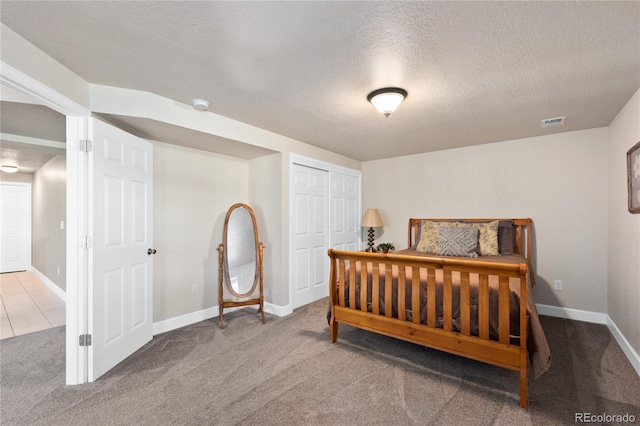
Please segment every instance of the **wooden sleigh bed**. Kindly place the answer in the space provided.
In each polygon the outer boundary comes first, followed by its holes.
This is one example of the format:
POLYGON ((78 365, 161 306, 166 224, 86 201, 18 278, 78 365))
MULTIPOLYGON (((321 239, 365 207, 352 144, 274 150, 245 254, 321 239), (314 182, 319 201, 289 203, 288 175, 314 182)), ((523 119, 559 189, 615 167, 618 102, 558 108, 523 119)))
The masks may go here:
POLYGON ((527 359, 529 355, 535 378, 547 370, 550 364, 550 352, 531 295, 534 277, 531 268, 531 219, 409 219, 409 248, 395 253, 378 253, 329 250, 330 264, 330 305, 329 322, 331 343, 337 342, 339 323, 349 325, 520 372, 520 406, 527 407, 527 359), (477 227, 484 233, 490 224, 491 231, 499 226, 500 254, 476 257, 444 256, 429 252, 428 238, 437 239, 448 247, 442 236, 451 234, 449 227, 477 227), (427 235, 434 229, 440 229, 440 236, 427 235))

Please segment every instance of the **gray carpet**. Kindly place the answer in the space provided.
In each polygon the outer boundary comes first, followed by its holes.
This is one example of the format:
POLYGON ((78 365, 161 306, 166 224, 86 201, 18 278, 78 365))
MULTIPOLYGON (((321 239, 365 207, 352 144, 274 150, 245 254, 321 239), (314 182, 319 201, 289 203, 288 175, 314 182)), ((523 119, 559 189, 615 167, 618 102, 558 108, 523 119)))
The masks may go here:
POLYGON ((442 425, 535 425, 574 424, 574 413, 633 415, 640 425, 640 379, 605 326, 548 317, 541 318, 554 356, 551 370, 529 384, 529 410, 519 408, 519 385, 517 373, 342 325, 337 344, 329 344, 326 316, 327 301, 323 300, 297 310, 286 318, 267 317, 267 324, 263 326, 254 310, 248 309, 225 315, 227 329, 220 331, 216 318, 157 336, 152 341, 96 382, 77 386, 65 386, 64 352, 65 332, 63 327, 0 341, 0 417, 2 425, 170 424, 255 425, 290 424, 373 425, 427 424, 442 425))

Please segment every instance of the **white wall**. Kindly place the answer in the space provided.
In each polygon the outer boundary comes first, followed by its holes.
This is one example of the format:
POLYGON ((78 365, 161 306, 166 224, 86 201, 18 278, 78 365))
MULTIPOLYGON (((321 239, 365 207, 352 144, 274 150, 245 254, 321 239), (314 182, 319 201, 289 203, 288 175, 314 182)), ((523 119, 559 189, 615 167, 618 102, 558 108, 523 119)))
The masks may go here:
POLYGON ((62 290, 66 292, 66 160, 64 156, 56 156, 34 173, 32 187, 32 265, 62 290), (60 221, 65 222, 65 229, 61 229, 60 221))
POLYGON ((636 354, 640 354, 640 214, 632 214, 628 212, 626 151, 640 140, 640 89, 629 101, 609 126, 608 176, 608 313, 610 318, 616 325, 634 349, 636 354))
POLYGON ((154 323, 218 305, 218 246, 222 241, 224 220, 229 207, 236 203, 249 201, 249 161, 154 141, 154 243, 157 253, 154 257, 154 323), (192 285, 198 285, 198 295, 192 295, 192 285))
POLYGON ((604 160, 607 154, 607 128, 600 128, 435 152, 368 162, 363 163, 363 208, 379 208, 385 224, 383 235, 377 235, 376 244, 382 241, 391 241, 398 247, 407 247, 407 225, 409 217, 438 218, 502 217, 507 218, 532 217, 534 236, 533 265, 537 275, 537 285, 533 291, 537 303, 596 312, 606 312, 607 205, 607 168, 604 160), (554 279, 563 279, 564 291, 551 290, 554 279))

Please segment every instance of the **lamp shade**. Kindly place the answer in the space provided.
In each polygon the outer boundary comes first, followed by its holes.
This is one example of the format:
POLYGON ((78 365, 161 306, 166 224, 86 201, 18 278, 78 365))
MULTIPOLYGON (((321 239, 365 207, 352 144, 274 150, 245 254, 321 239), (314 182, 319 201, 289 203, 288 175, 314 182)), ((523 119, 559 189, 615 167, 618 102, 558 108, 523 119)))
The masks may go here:
POLYGON ((378 209, 367 209, 363 217, 361 227, 380 227, 384 226, 383 222, 378 209))

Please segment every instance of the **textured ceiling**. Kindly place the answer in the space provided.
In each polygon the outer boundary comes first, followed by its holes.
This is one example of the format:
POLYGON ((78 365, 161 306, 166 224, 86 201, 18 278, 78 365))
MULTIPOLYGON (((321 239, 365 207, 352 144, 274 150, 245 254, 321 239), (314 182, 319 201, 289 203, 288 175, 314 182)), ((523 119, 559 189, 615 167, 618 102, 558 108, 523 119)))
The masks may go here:
POLYGON ((194 97, 209 99, 213 112, 361 160, 381 158, 609 125, 640 85, 640 2, 480 2, 74 2, 0 1, 0 21, 81 76, 88 82, 147 91, 188 104, 194 97), (408 99, 387 120, 365 100, 370 90, 396 85, 409 91, 408 99), (565 126, 542 129, 541 119, 566 115, 565 126))
POLYGON ((58 155, 65 156, 66 154, 65 149, 52 147, 41 146, 29 144, 19 143, 11 141, 1 140, 0 157, 0 161, 2 165, 11 165, 18 166, 20 173, 32 174, 51 160, 58 155))
POLYGON ((25 136, 29 137, 61 142, 66 142, 66 120, 65 116, 41 105, 2 101, 0 104, 0 132, 8 134, 25 136))
POLYGON ((58 155, 66 155, 65 149, 58 146, 66 142, 66 117, 44 106, 25 103, 1 101, 0 106, 0 131, 3 137, 0 141, 0 164, 5 165, 14 165, 19 167, 19 172, 30 174, 34 172, 58 155), (15 135, 28 137, 26 138, 14 138, 15 135), (55 147, 41 145, 49 143, 55 147))

